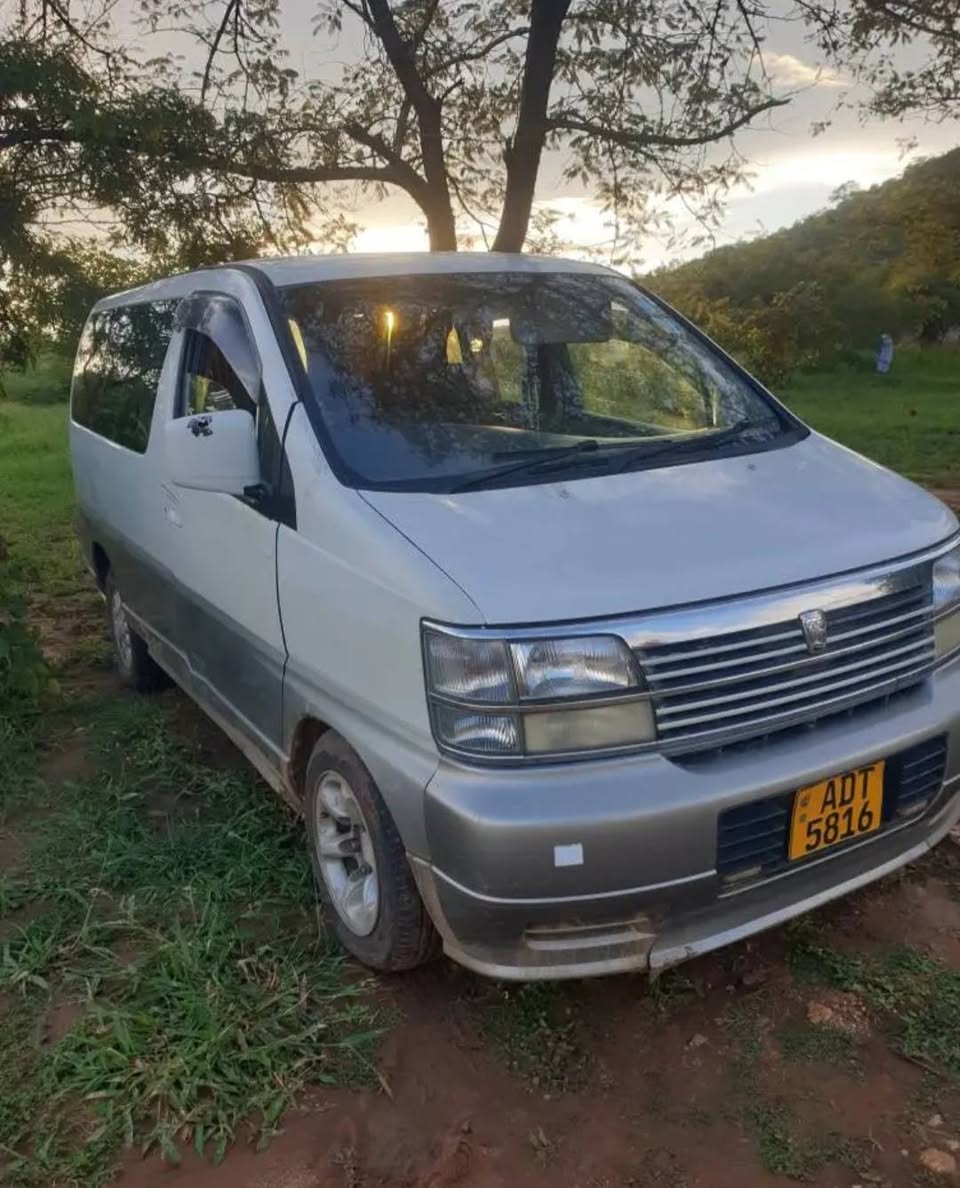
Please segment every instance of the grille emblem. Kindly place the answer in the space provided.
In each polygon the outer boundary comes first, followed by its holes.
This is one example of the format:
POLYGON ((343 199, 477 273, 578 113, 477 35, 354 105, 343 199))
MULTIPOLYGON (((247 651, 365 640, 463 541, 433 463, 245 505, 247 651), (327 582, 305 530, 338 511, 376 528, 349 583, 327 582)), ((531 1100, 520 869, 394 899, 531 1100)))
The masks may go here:
POLYGON ((820 654, 826 649, 828 642, 828 631, 826 615, 822 610, 817 609, 803 612, 799 615, 799 619, 809 654, 820 654))

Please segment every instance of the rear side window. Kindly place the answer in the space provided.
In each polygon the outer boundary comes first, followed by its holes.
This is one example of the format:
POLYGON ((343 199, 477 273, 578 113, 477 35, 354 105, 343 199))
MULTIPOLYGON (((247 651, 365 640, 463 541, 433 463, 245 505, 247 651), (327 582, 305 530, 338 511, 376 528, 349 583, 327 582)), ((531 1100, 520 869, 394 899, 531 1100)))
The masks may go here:
POLYGON ((71 396, 71 411, 75 422, 108 439, 138 453, 146 450, 159 379, 172 331, 177 301, 161 301, 108 309, 92 315, 85 328, 78 349, 71 396))

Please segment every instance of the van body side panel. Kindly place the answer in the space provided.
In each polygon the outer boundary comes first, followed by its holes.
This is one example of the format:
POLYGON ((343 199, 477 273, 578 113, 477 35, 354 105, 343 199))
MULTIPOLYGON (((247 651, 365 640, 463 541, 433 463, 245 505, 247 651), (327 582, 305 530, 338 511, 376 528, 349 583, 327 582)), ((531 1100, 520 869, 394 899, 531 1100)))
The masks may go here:
POLYGON ((355 749, 373 774, 409 851, 424 854, 423 791, 439 764, 427 714, 420 646, 420 617, 431 607, 442 617, 477 620, 477 610, 454 584, 353 491, 341 486, 327 467, 312 436, 303 408, 296 408, 288 435, 288 454, 297 490, 298 531, 281 526, 278 538, 279 597, 289 653, 284 696, 284 749, 289 753, 298 723, 310 716, 337 730, 355 749))

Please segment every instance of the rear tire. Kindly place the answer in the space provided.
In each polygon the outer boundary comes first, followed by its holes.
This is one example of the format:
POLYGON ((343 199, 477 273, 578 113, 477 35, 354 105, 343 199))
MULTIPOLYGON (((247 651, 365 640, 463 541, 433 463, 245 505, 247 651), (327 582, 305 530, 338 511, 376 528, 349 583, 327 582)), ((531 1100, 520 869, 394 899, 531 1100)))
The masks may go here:
POLYGON ((354 751, 339 735, 330 730, 319 739, 311 754, 306 770, 305 821, 318 892, 326 916, 342 945, 362 963, 378 971, 413 970, 439 953, 439 939, 419 896, 399 833, 372 777, 354 751))
POLYGON ((154 693, 171 685, 170 679, 151 657, 145 642, 132 628, 118 588, 111 573, 107 572, 104 584, 104 594, 106 601, 108 628, 115 666, 126 684, 136 691, 142 693, 154 693))

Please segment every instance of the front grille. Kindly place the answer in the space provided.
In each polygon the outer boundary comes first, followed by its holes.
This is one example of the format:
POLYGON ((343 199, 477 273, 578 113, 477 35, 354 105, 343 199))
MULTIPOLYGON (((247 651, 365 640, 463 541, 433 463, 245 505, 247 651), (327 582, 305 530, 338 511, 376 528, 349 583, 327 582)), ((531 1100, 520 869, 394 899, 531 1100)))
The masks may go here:
POLYGON ((925 677, 934 664, 931 585, 928 581, 860 602, 827 610, 828 643, 824 652, 811 656, 798 618, 699 639, 689 639, 637 649, 637 655, 652 696, 660 743, 675 751, 717 747, 725 741, 765 735, 801 722, 815 721, 842 708, 882 698, 925 677))
POLYGON ((794 792, 753 802, 725 811, 720 815, 718 827, 717 871, 725 883, 742 882, 773 873, 786 863, 789 819, 794 792))
MULTIPOLYGON (((718 874, 727 888, 768 877, 788 867, 788 832, 795 791, 726 809, 718 818, 717 857, 718 874)), ((880 832, 867 836, 876 837, 885 830, 925 811, 940 792, 944 780, 947 750, 947 736, 937 736, 887 759, 884 777, 882 822, 880 832)), ((828 856, 859 840, 854 838, 832 850, 823 850, 823 856, 828 856)))
POLYGON ((896 757, 886 775, 884 795, 884 820, 908 818, 919 814, 928 806, 939 791, 944 778, 947 750, 947 740, 945 736, 939 736, 902 753, 896 757))

